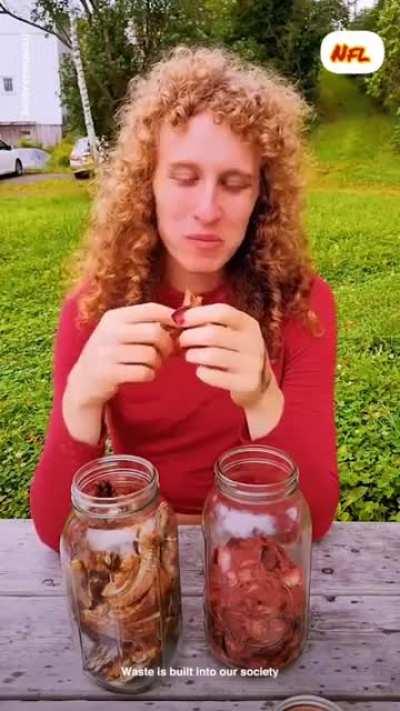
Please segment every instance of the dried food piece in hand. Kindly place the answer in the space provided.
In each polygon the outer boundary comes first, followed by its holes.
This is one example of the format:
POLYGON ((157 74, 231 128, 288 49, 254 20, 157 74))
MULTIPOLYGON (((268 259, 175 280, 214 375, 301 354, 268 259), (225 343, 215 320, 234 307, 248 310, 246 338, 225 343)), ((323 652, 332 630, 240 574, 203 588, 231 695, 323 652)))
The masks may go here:
POLYGON ((185 289, 184 298, 181 306, 172 313, 171 318, 176 322, 177 326, 163 326, 170 334, 174 341, 176 351, 179 351, 179 347, 178 338, 184 327, 180 323, 180 318, 185 311, 189 309, 202 304, 203 296, 199 295, 194 295, 189 289, 185 289))
POLYGON ((200 295, 194 295, 189 289, 185 289, 184 298, 182 304, 179 308, 175 310, 171 316, 175 322, 179 325, 179 321, 182 314, 187 310, 194 307, 202 304, 203 297, 200 295))

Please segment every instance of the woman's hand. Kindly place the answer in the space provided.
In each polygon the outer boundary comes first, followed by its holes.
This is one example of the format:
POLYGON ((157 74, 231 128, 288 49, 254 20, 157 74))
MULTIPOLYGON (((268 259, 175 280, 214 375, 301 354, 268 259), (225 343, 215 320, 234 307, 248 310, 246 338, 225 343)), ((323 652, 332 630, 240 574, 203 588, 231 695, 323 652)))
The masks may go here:
POLYGON ((183 314, 184 320, 178 324, 185 329, 179 336, 179 345, 186 350, 185 359, 200 366, 196 370, 196 375, 207 384, 229 390, 233 402, 242 407, 254 404, 265 390, 272 376, 272 372, 266 348, 259 324, 253 317, 227 304, 222 303, 194 307, 183 314))
POLYGON ((156 303, 145 303, 108 310, 102 317, 84 347, 78 360, 70 372, 64 396, 80 406, 102 406, 114 395, 119 385, 126 382, 144 382, 153 380, 162 363, 174 350, 173 339, 161 324, 174 325, 171 315, 175 309, 156 303))

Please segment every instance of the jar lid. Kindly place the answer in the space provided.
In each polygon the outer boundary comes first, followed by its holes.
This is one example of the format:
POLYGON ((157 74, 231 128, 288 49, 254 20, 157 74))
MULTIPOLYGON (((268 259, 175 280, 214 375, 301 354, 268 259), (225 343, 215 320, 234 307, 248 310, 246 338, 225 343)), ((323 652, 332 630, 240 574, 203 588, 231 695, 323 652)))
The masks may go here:
POLYGON ((281 702, 275 707, 274 711, 312 711, 313 708, 316 711, 343 711, 342 708, 335 703, 325 698, 317 696, 304 694, 288 698, 281 702))

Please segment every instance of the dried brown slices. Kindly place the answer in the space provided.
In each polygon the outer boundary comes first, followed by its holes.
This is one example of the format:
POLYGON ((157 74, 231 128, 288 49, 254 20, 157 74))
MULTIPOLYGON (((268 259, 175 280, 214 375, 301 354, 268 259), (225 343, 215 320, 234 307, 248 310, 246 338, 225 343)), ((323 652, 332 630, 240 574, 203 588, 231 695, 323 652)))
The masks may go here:
POLYGON ((305 604, 304 573, 288 556, 284 548, 271 538, 261 535, 246 539, 233 537, 225 544, 215 549, 208 577, 207 596, 207 623, 211 645, 217 657, 233 665, 247 668, 271 666, 281 668, 293 661, 299 654, 305 631, 305 604))

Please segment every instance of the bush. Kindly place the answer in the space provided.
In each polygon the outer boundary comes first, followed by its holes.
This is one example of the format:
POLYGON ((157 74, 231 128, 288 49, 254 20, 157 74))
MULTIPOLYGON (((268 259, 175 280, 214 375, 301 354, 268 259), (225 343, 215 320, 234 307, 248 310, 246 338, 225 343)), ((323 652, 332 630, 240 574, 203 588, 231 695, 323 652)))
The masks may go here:
POLYGON ((398 108, 396 114, 396 119, 392 140, 392 144, 394 148, 397 152, 400 152, 400 108, 398 108))
POLYGON ((43 149, 43 145, 41 141, 39 141, 26 137, 22 137, 16 144, 16 146, 23 148, 34 148, 43 149))
POLYGON ((69 168, 69 157, 76 140, 75 136, 67 135, 55 146, 51 150, 51 156, 47 165, 47 170, 51 172, 58 171, 64 171, 69 168))

